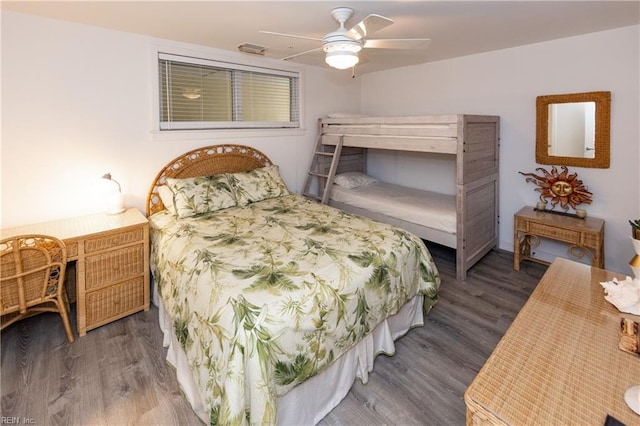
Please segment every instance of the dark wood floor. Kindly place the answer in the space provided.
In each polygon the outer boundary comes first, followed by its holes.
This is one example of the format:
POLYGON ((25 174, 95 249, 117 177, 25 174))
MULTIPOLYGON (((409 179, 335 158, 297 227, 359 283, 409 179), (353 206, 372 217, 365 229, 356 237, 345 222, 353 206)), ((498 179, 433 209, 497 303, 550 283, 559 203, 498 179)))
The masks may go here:
MULTIPOLYGON (((153 307, 149 312, 136 314, 90 332, 71 345, 67 343, 59 317, 54 314, 44 314, 24 320, 3 331, 1 337, 1 417, 18 417, 20 424, 29 423, 41 425, 180 425, 201 424, 180 392, 173 369, 167 365, 157 318, 157 310, 153 307)), ((414 329, 397 342, 395 356, 378 356, 367 384, 356 382, 345 400, 322 421, 321 425, 465 425, 465 408, 463 394, 546 270, 542 265, 525 262, 519 272, 512 270, 513 254, 500 251, 491 252, 471 270, 466 282, 455 281, 454 251, 438 246, 430 246, 443 279, 438 303, 425 319, 425 326, 414 329)))

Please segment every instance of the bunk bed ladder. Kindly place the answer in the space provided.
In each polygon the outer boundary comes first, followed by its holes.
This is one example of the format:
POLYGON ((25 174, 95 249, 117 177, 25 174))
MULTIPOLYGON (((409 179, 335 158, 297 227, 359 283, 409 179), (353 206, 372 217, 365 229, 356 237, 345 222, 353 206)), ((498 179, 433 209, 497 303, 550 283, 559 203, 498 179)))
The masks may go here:
POLYGON ((322 135, 319 133, 311 164, 306 180, 304 188, 303 195, 321 202, 323 204, 327 204, 329 199, 330 191, 337 169, 342 149, 343 141, 344 136, 341 136, 335 146, 322 144, 322 135), (312 184, 317 183, 317 194, 312 191, 312 184))

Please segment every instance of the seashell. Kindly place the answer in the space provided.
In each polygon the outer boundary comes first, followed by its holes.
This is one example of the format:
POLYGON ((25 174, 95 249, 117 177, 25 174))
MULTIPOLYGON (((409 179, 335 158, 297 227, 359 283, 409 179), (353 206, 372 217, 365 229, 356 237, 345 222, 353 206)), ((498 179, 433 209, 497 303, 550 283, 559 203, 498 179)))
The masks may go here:
POLYGON ((636 315, 640 315, 640 280, 629 277, 622 281, 618 281, 615 277, 612 281, 602 282, 600 283, 604 289, 605 295, 605 300, 614 305, 619 311, 629 313, 636 315))

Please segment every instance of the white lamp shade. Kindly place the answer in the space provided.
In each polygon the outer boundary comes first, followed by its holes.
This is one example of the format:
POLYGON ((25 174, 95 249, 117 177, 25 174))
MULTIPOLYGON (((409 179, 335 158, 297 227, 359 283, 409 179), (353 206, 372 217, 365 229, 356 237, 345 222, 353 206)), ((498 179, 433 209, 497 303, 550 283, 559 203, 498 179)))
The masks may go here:
POLYGON ((118 191, 112 191, 108 196, 106 208, 106 214, 118 214, 124 212, 125 208, 124 207, 124 197, 122 193, 118 191))
POLYGON ((359 58, 356 52, 346 51, 331 51, 326 53, 325 62, 330 66, 337 69, 345 69, 350 68, 354 66, 359 62, 359 58))
POLYGON ((103 184, 103 192, 105 199, 105 210, 107 214, 118 214, 124 212, 124 197, 121 191, 121 186, 119 182, 112 178, 110 173, 106 173, 100 180, 103 184))

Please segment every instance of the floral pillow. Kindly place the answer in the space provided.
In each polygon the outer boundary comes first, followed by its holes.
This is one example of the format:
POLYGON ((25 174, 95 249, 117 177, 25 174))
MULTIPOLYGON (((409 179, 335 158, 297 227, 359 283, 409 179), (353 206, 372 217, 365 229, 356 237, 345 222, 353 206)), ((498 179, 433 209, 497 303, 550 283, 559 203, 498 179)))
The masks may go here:
POLYGON ((236 206, 236 199, 234 195, 234 190, 231 186, 227 174, 219 174, 219 175, 181 179, 167 178, 167 185, 172 192, 175 205, 175 212, 179 218, 184 218, 228 208, 236 206))
POLYGON ((234 196, 238 206, 242 206, 262 200, 288 195, 289 192, 279 173, 279 168, 275 165, 269 166, 248 171, 227 174, 228 176, 230 185, 234 188, 234 196))

